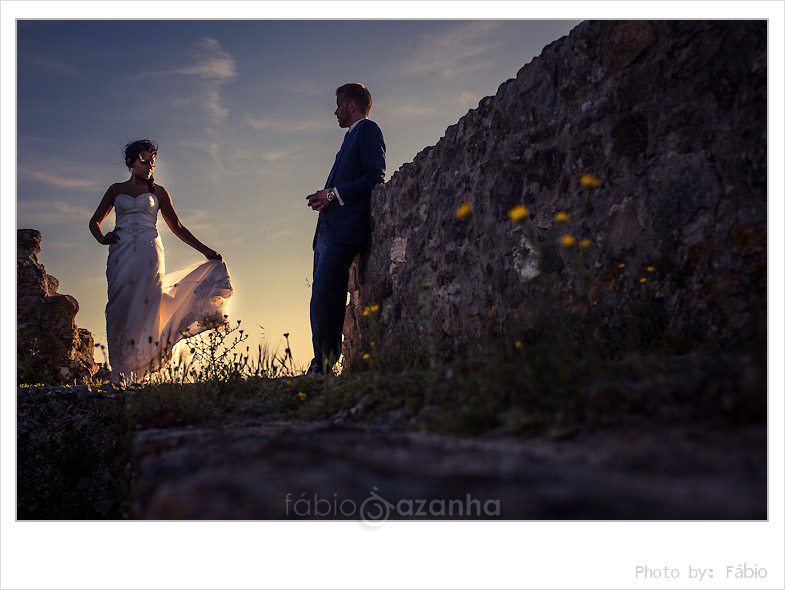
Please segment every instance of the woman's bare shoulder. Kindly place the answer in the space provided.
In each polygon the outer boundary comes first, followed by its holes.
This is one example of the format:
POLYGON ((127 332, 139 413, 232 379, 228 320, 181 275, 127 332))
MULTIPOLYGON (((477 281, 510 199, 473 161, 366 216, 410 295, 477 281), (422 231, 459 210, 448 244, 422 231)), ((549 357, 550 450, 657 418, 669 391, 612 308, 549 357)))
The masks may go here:
POLYGON ((114 183, 106 190, 102 200, 105 202, 109 201, 109 204, 113 204, 114 200, 117 195, 122 193, 125 183, 114 183))
POLYGON ((122 193, 126 189, 127 181, 125 182, 115 183, 110 186, 107 190, 105 194, 113 197, 122 193))
POLYGON ((171 197, 167 190, 163 186, 156 183, 154 186, 154 194, 161 200, 162 198, 171 201, 171 197))

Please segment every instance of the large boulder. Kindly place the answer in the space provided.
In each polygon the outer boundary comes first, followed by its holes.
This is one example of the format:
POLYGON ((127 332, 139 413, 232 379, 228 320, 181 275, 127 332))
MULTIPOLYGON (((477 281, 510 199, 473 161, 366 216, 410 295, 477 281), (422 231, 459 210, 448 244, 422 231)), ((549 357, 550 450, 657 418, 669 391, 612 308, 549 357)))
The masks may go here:
POLYGON ((34 229, 19 229, 17 233, 17 351, 18 382, 30 383, 71 383, 88 381, 97 373, 98 367, 93 358, 94 342, 90 331, 76 327, 75 317, 79 309, 78 302, 74 297, 57 293, 59 281, 47 273, 36 257, 40 251, 41 233, 34 229))

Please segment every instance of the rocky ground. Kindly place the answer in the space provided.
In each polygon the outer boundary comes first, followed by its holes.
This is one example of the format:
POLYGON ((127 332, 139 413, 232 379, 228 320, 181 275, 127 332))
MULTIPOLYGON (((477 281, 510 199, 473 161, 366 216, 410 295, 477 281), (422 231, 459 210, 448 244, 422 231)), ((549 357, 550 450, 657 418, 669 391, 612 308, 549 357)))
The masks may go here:
POLYGON ((272 421, 252 416, 227 423, 181 429, 137 431, 133 443, 134 480, 128 517, 139 519, 272 519, 308 518, 376 520, 390 518, 458 519, 463 518, 540 519, 766 519, 766 431, 752 426, 720 431, 713 428, 638 424, 597 432, 581 432, 564 439, 488 435, 470 439, 410 430, 389 424, 361 426, 331 421, 304 423, 272 421))
POLYGON ((42 520, 65 519, 108 519, 120 517, 123 510, 128 467, 128 442, 124 421, 126 397, 120 392, 89 386, 38 386, 17 388, 16 458, 17 462, 17 518, 42 520))
MULTIPOLYGON (((325 420, 299 421, 277 412, 274 402, 252 398, 230 413, 184 425, 173 421, 148 424, 130 420, 127 411, 129 397, 138 392, 91 386, 72 387, 19 387, 17 394, 17 518, 24 519, 329 519, 381 520, 388 519, 612 519, 767 519, 767 444, 765 420, 758 417, 731 422, 724 416, 693 418, 687 405, 651 400, 661 411, 657 415, 645 407, 596 424, 586 422, 525 435, 492 431, 472 438, 426 431, 406 423, 403 408, 364 417, 360 403, 325 420)), ((731 400, 726 404, 733 416, 742 416, 744 407, 731 400)))

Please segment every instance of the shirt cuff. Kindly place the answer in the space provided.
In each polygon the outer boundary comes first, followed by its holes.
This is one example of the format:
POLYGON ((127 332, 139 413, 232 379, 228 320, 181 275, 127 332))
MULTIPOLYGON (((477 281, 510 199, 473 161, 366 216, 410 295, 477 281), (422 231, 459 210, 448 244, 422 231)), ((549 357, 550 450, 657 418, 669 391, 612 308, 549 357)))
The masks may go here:
POLYGON ((341 197, 337 189, 338 188, 333 188, 332 190, 335 194, 340 205, 342 206, 346 205, 345 204, 341 198, 341 197))

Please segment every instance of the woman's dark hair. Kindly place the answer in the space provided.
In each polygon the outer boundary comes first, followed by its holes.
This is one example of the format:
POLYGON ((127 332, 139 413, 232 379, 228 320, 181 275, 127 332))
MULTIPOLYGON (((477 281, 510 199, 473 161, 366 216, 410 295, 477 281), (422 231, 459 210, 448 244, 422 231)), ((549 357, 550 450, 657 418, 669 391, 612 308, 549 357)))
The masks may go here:
MULTIPOLYGON (((154 157, 158 150, 157 144, 153 141, 144 139, 146 140, 136 140, 126 145, 124 150, 126 166, 130 169, 134 161, 139 158, 142 152, 149 152, 154 157)), ((151 193, 154 193, 154 179, 152 175, 147 182, 148 182, 151 193)))

